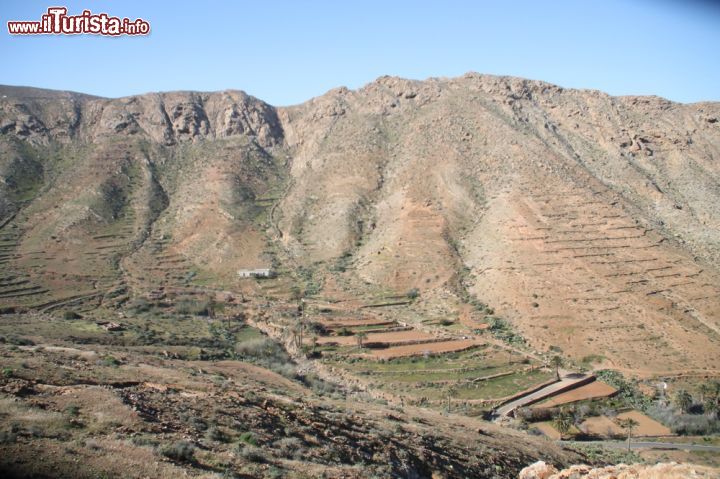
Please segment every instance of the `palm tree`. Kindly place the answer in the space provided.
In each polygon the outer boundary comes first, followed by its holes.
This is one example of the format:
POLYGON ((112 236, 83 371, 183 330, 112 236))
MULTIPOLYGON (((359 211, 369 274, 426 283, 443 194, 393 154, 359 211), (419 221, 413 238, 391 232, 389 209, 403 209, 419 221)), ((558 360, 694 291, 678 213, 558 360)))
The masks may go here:
POLYGON ((623 419, 617 419, 616 423, 624 430, 626 431, 627 435, 627 450, 630 451, 630 447, 632 434, 635 428, 639 426, 639 422, 632 418, 625 418, 623 419))
POLYGON ((358 346, 359 350, 363 348, 363 341, 367 338, 367 334, 363 332, 360 332, 356 334, 356 339, 358 346))
POLYGON ((563 408, 555 418, 553 424, 560 434, 560 438, 562 441, 563 436, 567 434, 570 430, 573 424, 573 419, 563 408))
POLYGON ((700 385, 698 391, 699 389, 700 397, 700 401, 704 403, 707 397, 713 394, 713 384, 709 382, 707 382, 700 385))
POLYGON ((681 389, 675 394, 674 401, 677 407, 684 413, 688 412, 691 407, 693 403, 693 398, 691 394, 684 389, 681 389))
POLYGON ((704 411, 710 418, 717 417, 720 410, 720 397, 717 396, 713 397, 707 397, 703 404, 704 411))
POLYGON ((559 369, 562 365, 563 363, 562 357, 558 355, 554 355, 551 361, 552 366, 555 368, 556 376, 558 381, 560 380, 560 376, 559 369))
POLYGON ((718 413, 720 410, 720 381, 712 381, 712 382, 702 384, 700 388, 702 396, 702 401, 704 412, 710 417, 717 417, 718 413))

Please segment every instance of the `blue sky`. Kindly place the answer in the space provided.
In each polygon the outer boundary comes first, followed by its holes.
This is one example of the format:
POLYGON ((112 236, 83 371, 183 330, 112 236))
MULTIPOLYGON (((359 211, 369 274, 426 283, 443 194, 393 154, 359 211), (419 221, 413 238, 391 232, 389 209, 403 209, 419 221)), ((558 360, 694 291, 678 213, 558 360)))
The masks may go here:
POLYGON ((79 91, 113 97, 163 90, 208 90, 241 89, 274 105, 296 104, 338 86, 357 88, 384 74, 420 79, 435 76, 457 76, 469 71, 517 76, 548 81, 566 87, 599 89, 612 94, 656 94, 677 101, 720 100, 720 8, 716 3, 693 0, 676 0, 474 1, 274 1, 270 0, 186 2, 134 1, 0 1, 0 83, 79 91), (132 19, 141 17, 149 21, 153 32, 147 37, 46 36, 10 37, 5 22, 9 20, 36 20, 52 5, 67 5, 70 14, 79 14, 84 9, 132 19))

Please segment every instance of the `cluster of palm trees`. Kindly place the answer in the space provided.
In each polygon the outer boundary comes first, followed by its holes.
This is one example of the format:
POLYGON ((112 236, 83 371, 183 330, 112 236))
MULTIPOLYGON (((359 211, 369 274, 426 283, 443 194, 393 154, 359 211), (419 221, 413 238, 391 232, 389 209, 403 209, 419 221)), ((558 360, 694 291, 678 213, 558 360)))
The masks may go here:
MULTIPOLYGON (((699 403, 702 404, 704 413, 711 417, 717 417, 720 412, 720 381, 716 380, 703 383, 698 389, 698 393, 700 394, 699 403)), ((674 395, 673 399, 674 405, 684 413, 690 412, 696 401, 692 394, 685 389, 680 389, 674 395)))
MULTIPOLYGON (((561 408, 559 413, 555 417, 553 423, 554 426, 560 434, 560 440, 570 432, 571 428, 579 422, 582 418, 563 408, 561 408)), ((626 418, 617 418, 615 421, 618 426, 626 433, 627 439, 627 449, 630 451, 631 439, 635 430, 639 425, 639 422, 632 418, 628 417, 626 418)))

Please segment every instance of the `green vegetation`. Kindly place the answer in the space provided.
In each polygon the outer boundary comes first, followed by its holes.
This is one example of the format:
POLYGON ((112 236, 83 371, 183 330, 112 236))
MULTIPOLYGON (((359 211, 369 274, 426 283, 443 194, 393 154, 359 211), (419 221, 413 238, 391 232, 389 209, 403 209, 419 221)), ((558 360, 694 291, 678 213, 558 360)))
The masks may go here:
POLYGON ((111 355, 106 355, 102 360, 102 364, 105 366, 116 367, 120 365, 121 363, 118 359, 111 355))
POLYGON ((631 440, 634 430, 640 425, 635 419, 629 418, 624 419, 618 419, 617 424, 626 432, 627 436, 627 451, 630 451, 631 440))
POLYGON ((257 440, 255 436, 252 432, 243 432, 238 438, 241 443, 246 444, 252 446, 256 446, 258 445, 257 440))
POLYGON ((525 345, 525 340, 520 335, 513 331, 511 327, 507 321, 501 318, 494 316, 487 316, 486 320, 489 325, 491 333, 497 338, 509 344, 514 345, 521 346, 525 345))
POLYGON ((602 381, 619 390, 615 397, 610 400, 611 404, 615 404, 619 407, 628 407, 637 409, 646 412, 652 403, 652 399, 641 393, 637 386, 637 381, 626 379, 621 373, 611 370, 601 370, 595 372, 596 377, 602 381))
POLYGON ((69 310, 65 310, 63 314, 63 319, 68 320, 73 320, 82 319, 82 316, 74 311, 69 310))
POLYGON ((175 310, 178 314, 182 314, 198 316, 214 316, 217 305, 213 299, 197 300, 191 300, 187 299, 179 301, 175 304, 175 310))
POLYGON ((553 425, 557 430, 560 434, 561 439, 569 432, 573 425, 572 417, 566 410, 562 409, 556 416, 553 421, 553 425))
POLYGON ((179 441, 166 445, 160 449, 160 453, 166 457, 178 461, 185 462, 189 462, 194 459, 195 447, 193 444, 187 441, 179 441))

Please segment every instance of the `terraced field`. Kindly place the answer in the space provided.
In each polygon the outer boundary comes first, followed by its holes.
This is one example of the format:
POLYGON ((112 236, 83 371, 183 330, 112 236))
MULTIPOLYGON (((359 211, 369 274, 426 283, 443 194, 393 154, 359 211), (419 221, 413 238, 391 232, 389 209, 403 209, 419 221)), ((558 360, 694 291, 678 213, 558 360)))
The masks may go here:
MULTIPOLYGON (((509 251, 501 263, 491 254, 484 254, 474 291, 496 304, 502 304, 501 312, 512 319, 537 350, 545 350, 554 347, 578 358, 595 354, 605 366, 618 367, 634 364, 650 369, 672 364, 679 368, 686 360, 717 370, 717 363, 709 352, 720 344, 720 280, 710 271, 706 271, 652 228, 641 224, 613 200, 610 191, 602 188, 553 188, 553 194, 525 183, 514 192, 509 191, 495 199, 497 210, 487 222, 500 233, 498 247, 509 251), (552 285, 544 280, 553 277, 552 285)), ((487 253, 491 253, 493 246, 489 243, 487 253)))

